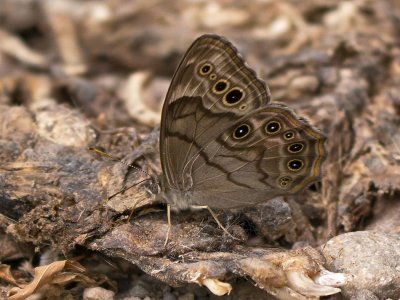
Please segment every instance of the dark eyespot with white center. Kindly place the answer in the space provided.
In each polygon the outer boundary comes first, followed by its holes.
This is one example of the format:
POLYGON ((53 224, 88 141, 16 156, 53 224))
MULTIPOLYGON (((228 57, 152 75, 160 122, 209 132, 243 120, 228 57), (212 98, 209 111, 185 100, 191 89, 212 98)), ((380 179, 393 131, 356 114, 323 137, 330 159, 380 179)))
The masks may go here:
POLYGON ((233 138, 239 140, 237 139, 242 139, 249 135, 250 131, 251 131, 251 127, 247 124, 243 124, 237 127, 236 128, 233 133, 233 138))
POLYGON ((225 79, 220 79, 214 84, 213 88, 213 92, 217 94, 221 94, 225 92, 228 89, 229 85, 228 81, 224 80, 225 79))
POLYGON ((304 166, 304 162, 302 160, 298 159, 292 159, 294 160, 290 160, 287 164, 289 170, 295 172, 297 172, 301 170, 304 166))
POLYGON ((242 89, 238 88, 234 88, 232 89, 224 95, 223 102, 224 104, 228 106, 232 106, 236 104, 241 101, 244 97, 244 93, 242 89))
POLYGON ((290 140, 294 138, 294 136, 295 136, 293 131, 289 130, 290 131, 286 131, 283 136, 285 140, 290 140))
POLYGON ((294 143, 290 145, 289 144, 288 148, 287 148, 290 153, 297 153, 301 152, 304 148, 304 145, 301 143, 294 143))
POLYGON ((271 121, 267 123, 265 127, 265 131, 269 134, 273 134, 278 133, 281 129, 281 124, 277 121, 271 121))
POLYGON ((204 76, 209 74, 212 71, 213 67, 210 63, 204 63, 204 64, 200 66, 199 70, 199 74, 204 76))

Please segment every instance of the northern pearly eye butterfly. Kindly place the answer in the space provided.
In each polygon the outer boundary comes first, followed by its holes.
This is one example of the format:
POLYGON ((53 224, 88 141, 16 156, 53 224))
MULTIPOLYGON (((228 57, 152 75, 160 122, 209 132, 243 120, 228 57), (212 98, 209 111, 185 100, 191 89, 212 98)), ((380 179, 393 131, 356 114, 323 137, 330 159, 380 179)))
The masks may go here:
MULTIPOLYGON (((160 133, 160 155, 163 174, 161 178, 161 192, 158 196, 168 204, 168 223, 170 228, 170 205, 181 209, 193 207, 207 208, 224 231, 230 235, 213 213, 212 208, 227 209, 254 205, 278 196, 297 193, 318 180, 321 174, 321 165, 325 155, 324 143, 326 139, 323 135, 285 105, 270 102, 270 94, 266 85, 244 61, 234 46, 228 40, 216 35, 203 35, 193 42, 182 59, 174 75, 163 106, 160 133)), ((90 148, 96 152, 117 159, 97 149, 90 148)), ((165 242, 168 243, 169 229, 165 242)))
POLYGON ((227 209, 253 205, 280 195, 296 193, 318 180, 321 174, 321 164, 325 155, 324 145, 325 137, 285 105, 270 102, 270 93, 265 83, 257 77, 254 71, 248 67, 234 46, 228 40, 216 35, 203 35, 194 41, 182 59, 175 73, 167 94, 162 112, 160 139, 160 151, 163 174, 162 179, 162 196, 166 202, 179 208, 198 206, 209 208, 227 209))

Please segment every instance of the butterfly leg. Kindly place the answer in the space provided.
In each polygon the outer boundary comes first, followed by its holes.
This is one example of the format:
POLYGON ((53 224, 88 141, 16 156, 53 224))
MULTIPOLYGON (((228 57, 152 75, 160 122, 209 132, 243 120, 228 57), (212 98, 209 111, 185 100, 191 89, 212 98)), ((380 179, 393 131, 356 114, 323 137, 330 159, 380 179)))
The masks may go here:
POLYGON ((169 239, 170 231, 172 226, 171 221, 171 205, 169 204, 167 204, 167 213, 168 225, 168 229, 164 244, 164 246, 165 248, 167 244, 169 239))
POLYGON ((228 235, 232 238, 236 240, 241 240, 231 234, 227 230, 222 224, 219 220, 217 216, 212 209, 208 206, 200 206, 194 205, 193 208, 206 209, 208 210, 220 228, 228 235))

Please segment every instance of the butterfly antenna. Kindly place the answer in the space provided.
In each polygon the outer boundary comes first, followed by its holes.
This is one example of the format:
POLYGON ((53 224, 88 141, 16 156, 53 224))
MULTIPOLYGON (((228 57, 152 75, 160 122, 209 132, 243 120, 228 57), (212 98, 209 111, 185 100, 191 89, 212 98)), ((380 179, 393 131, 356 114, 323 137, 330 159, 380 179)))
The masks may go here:
POLYGON ((125 161, 124 160, 112 155, 97 148, 93 147, 89 147, 88 150, 92 151, 98 154, 106 157, 112 160, 123 164, 128 167, 136 170, 141 172, 150 177, 152 176, 147 172, 138 167, 135 166, 131 164, 129 164, 125 161))
POLYGON ((147 172, 142 169, 131 164, 129 164, 125 161, 119 158, 101 150, 97 148, 93 147, 89 147, 88 150, 94 152, 98 154, 106 157, 112 160, 120 163, 128 167, 136 170, 148 176, 149 178, 142 180, 128 187, 126 187, 108 197, 107 200, 108 201, 113 198, 119 194, 123 193, 127 190, 143 182, 152 179, 150 178, 154 178, 158 185, 159 185, 158 179, 155 177, 153 177, 147 172))

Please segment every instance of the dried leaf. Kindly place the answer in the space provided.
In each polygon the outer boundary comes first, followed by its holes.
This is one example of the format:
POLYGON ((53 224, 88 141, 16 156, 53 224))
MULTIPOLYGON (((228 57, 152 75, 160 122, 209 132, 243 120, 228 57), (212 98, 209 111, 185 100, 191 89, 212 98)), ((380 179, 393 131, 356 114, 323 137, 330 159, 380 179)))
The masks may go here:
POLYGON ((65 283, 65 281, 68 277, 71 281, 76 278, 72 276, 65 277, 61 276, 60 272, 67 269, 78 274, 85 271, 85 268, 81 265, 79 263, 67 260, 57 261, 45 266, 36 267, 34 271, 35 272, 33 281, 18 291, 13 295, 8 298, 11 300, 21 300, 25 299, 38 291, 47 284, 59 283, 61 282, 65 283))
POLYGON ((88 286, 97 284, 96 280, 95 280, 88 276, 83 274, 77 273, 63 273, 57 275, 53 278, 52 283, 57 284, 64 285, 69 283, 73 281, 76 282, 80 282, 88 286))
POLYGON ((16 281, 16 280, 12 274, 10 270, 10 266, 5 264, 1 264, 0 267, 0 279, 2 279, 14 285, 19 286, 20 286, 16 281))
POLYGON ((147 72, 136 72, 130 76, 126 83, 125 87, 120 94, 121 98, 125 99, 127 104, 126 106, 131 116, 135 118, 140 122, 147 125, 154 126, 160 123, 160 114, 149 109, 143 101, 144 95, 143 95, 145 87, 150 78, 150 74, 147 72))
POLYGON ((44 67, 46 66, 46 58, 41 54, 33 50, 27 45, 18 37, 0 29, 0 38, 2 41, 0 44, 0 52, 4 53, 10 56, 27 64, 35 66, 44 67))

